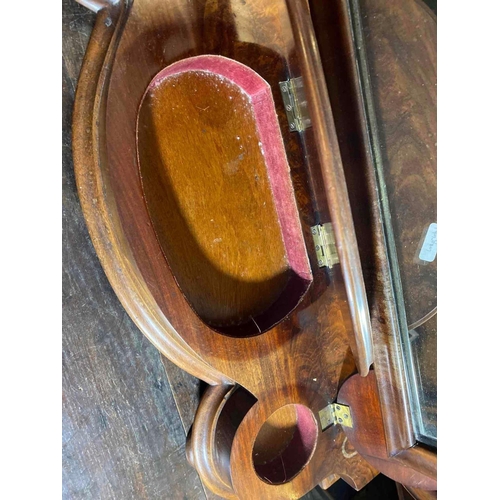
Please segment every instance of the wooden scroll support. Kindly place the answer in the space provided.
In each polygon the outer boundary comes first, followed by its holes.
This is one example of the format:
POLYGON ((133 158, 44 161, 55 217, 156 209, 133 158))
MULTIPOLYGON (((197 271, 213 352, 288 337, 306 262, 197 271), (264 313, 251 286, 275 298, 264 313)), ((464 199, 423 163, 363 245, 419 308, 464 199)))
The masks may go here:
POLYGON ((256 400, 244 389, 233 386, 210 386, 205 393, 200 403, 195 421, 186 445, 186 452, 189 462, 198 472, 204 483, 213 492, 224 498, 232 499, 237 497, 232 486, 229 464, 232 444, 235 433, 243 418, 256 400))

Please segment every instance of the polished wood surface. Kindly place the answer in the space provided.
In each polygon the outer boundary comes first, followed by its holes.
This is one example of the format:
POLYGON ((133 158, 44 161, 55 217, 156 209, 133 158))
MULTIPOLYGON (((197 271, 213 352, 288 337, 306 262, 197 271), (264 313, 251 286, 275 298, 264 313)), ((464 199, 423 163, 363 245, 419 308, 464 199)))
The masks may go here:
POLYGON ((426 447, 424 445, 416 444, 416 445, 395 455, 394 458, 403 464, 423 474, 436 480, 437 478, 437 453, 435 449, 426 447))
MULTIPOLYGON (((235 433, 243 418, 256 401, 250 394, 241 387, 237 388, 226 386, 216 386, 208 388, 201 401, 187 445, 187 455, 190 462, 196 469, 205 484, 225 498, 238 498, 231 485, 230 454, 235 433)), ((262 479, 270 483, 283 482, 288 471, 293 470, 293 457, 301 451, 295 445, 298 437, 296 433, 298 420, 297 409, 293 404, 281 408, 270 417, 261 428, 253 446, 254 465, 261 475, 262 479)), ((329 451, 334 457, 336 474, 328 477, 320 484, 326 488, 341 478, 356 490, 360 490, 365 486, 378 474, 377 470, 369 465, 350 445, 344 435, 340 432, 333 448, 329 451)), ((279 490, 275 493, 280 496, 279 490)))
MULTIPOLYGON (((110 82, 109 99, 99 98, 99 105, 92 105, 95 113, 99 107, 109 116, 120 115, 120 120, 108 120, 106 132, 106 159, 98 154, 100 146, 95 145, 93 161, 108 175, 108 168, 115 191, 131 190, 111 164, 120 164, 124 168, 136 168, 135 164, 131 167, 132 125, 135 121, 137 102, 153 76, 170 62, 199 53, 215 53, 233 57, 255 69, 269 82, 275 82, 272 87, 275 103, 281 100, 277 79, 286 79, 286 57, 293 63, 293 39, 287 19, 286 6, 281 2, 272 3, 248 2, 243 5, 224 2, 208 2, 205 9, 201 3, 168 7, 151 2, 135 2, 118 47, 110 82), (158 45, 162 33, 167 33, 169 42, 165 47, 158 45), (130 105, 123 106, 123 96, 127 96, 130 105), (238 33, 245 33, 245 41, 240 41, 238 33), (236 24, 245 28, 236 33, 236 24), (254 20, 264 18, 260 24, 254 20), (188 31, 193 37, 184 36, 188 31)), ((139 228, 134 224, 128 225, 129 220, 140 220, 142 210, 132 209, 132 203, 138 204, 139 200, 132 190, 131 197, 126 203, 134 213, 132 218, 123 211, 119 217, 128 222, 120 231, 114 212, 124 210, 122 203, 114 204, 110 198, 106 200, 107 228, 101 227, 101 221, 90 221, 89 225, 96 228, 96 235, 114 233, 114 247, 108 245, 101 251, 109 254, 107 260, 114 265, 105 265, 109 277, 115 272, 115 279, 123 283, 118 287, 122 302, 128 302, 146 335, 168 356, 174 356, 170 344, 176 348, 175 358, 186 357, 181 366, 188 369, 190 357, 196 357, 192 351, 181 348, 177 336, 160 316, 166 296, 158 292, 166 286, 163 255, 157 245, 136 245, 133 236, 139 232, 148 233, 149 219, 144 218, 139 228), (148 309, 155 312, 155 321, 150 321, 144 315, 144 308, 134 307, 133 293, 139 293, 148 305, 148 309), (125 261, 115 257, 129 245, 132 253, 125 261), (137 275, 138 270, 141 276, 136 284, 129 281, 131 274, 137 275), (131 269, 117 274, 114 270, 121 267, 131 269), (139 269, 135 270, 133 263, 136 259, 139 269), (163 282, 151 288, 149 283, 163 282)), ((285 131, 287 153, 294 183, 305 186, 308 182, 301 168, 301 153, 298 139, 285 131)), ((118 34, 129 13, 126 2, 114 5, 105 21, 109 23, 108 32, 120 26, 109 48, 109 57, 113 60, 118 34)), ((82 196, 91 200, 102 200, 103 178, 100 174, 88 193, 82 188, 82 196)), ((75 140, 83 145, 75 147, 75 151, 92 149, 87 142, 91 127, 85 127, 75 140)), ((286 119, 281 104, 278 114, 282 130, 286 131, 286 119)), ((109 67, 107 65, 101 79, 107 90, 109 67)), ((308 203, 306 196, 296 192, 298 204, 308 203)), ((97 141, 104 137, 104 131, 95 131, 93 138, 97 141)), ((208 374, 211 380, 222 379, 222 375, 208 374)), ((102 49, 108 43, 101 39, 98 45, 102 49)), ((88 154, 82 154, 82 162, 87 162, 88 154)), ((87 219, 92 219, 90 207, 87 219)), ((85 73, 94 74, 95 69, 85 73)), ((198 360, 199 367, 204 364, 198 360)))
POLYGON ((230 82, 222 80, 217 74, 191 71, 170 78, 154 87, 147 95, 141 106, 138 127, 138 151, 143 185, 150 215, 163 251, 184 295, 204 322, 213 327, 236 326, 248 323, 269 309, 282 293, 289 279, 289 268, 266 168, 265 159, 261 152, 254 119, 245 93, 230 82))
POLYGON ((294 44, 284 2, 265 2, 188 4, 181 1, 175 5, 153 0, 136 0, 133 5, 117 4, 98 13, 95 35, 90 45, 79 86, 74 119, 75 168, 82 205, 93 241, 110 281, 130 315, 157 347, 179 365, 211 383, 239 382, 259 400, 247 414, 235 433, 230 460, 232 485, 238 497, 245 498, 251 493, 262 498, 299 498, 336 469, 346 476, 353 475, 356 485, 373 477, 373 469, 358 455, 344 459, 338 425, 317 434, 315 451, 296 477, 282 484, 267 484, 254 472, 253 443, 265 421, 281 407, 291 404, 304 406, 315 414, 335 398, 338 385, 356 369, 349 345, 351 333, 350 311, 339 267, 329 274, 317 267, 314 258, 314 247, 309 228, 315 220, 298 136, 289 133, 278 84, 287 77, 286 57, 294 44), (306 246, 311 262, 314 281, 296 310, 267 333, 248 338, 233 338, 217 334, 196 315, 184 298, 155 234, 143 194, 135 144, 136 117, 142 97, 154 75, 175 60, 208 52, 234 58, 260 74, 271 87, 290 169, 306 246), (235 21, 246 30, 235 31, 235 21), (218 33, 211 38, 202 33, 218 33), (245 33, 244 42, 237 34, 245 33))
MULTIPOLYGON (((348 379, 339 390, 338 403, 349 405, 353 422, 353 427, 344 427, 344 431, 352 446, 369 462, 384 474, 398 482, 416 488, 433 491, 437 488, 436 471, 429 467, 423 471, 419 471, 420 467, 411 467, 408 460, 401 460, 393 456, 388 455, 383 419, 375 374, 372 370, 366 378, 355 375, 348 379)), ((417 452, 423 459, 424 464, 428 462, 418 450, 417 452)))
POLYGON ((101 126, 106 112, 106 99, 108 91, 110 67, 107 61, 115 55, 117 36, 127 16, 128 2, 109 4, 99 10, 87 48, 78 85, 73 116, 73 153, 77 186, 80 200, 89 232, 106 274, 121 302, 138 327, 161 352, 187 371, 209 383, 223 383, 231 380, 205 363, 201 357, 176 335, 155 301, 144 277, 137 272, 137 265, 119 219, 118 209, 114 198, 108 189, 109 169, 106 152, 105 132, 101 126))
POLYGON ((149 213, 162 250, 183 294, 203 321, 220 332, 236 336, 255 335, 266 331, 291 312, 307 289, 312 277, 302 236, 286 158, 270 89, 266 82, 248 67, 219 56, 200 56, 169 66, 153 79, 141 103, 138 119, 138 154, 142 183, 149 213))
POLYGON ((203 500, 208 497, 196 472, 185 460, 184 447, 186 433, 192 424, 199 401, 200 382, 162 357, 137 328, 119 302, 102 269, 89 237, 81 209, 74 177, 71 147, 71 119, 75 90, 85 50, 96 16, 71 0, 63 0, 63 17, 62 71, 63 75, 62 124, 62 223, 63 230, 62 307, 62 497, 66 500, 100 499, 157 500, 161 498, 203 500))
POLYGON ((412 326, 437 307, 437 258, 432 262, 422 262, 418 256, 429 224, 437 222, 437 43, 436 16, 420 1, 405 2, 403 16, 400 2, 387 3, 382 0, 360 0, 359 4, 372 92, 380 142, 379 152, 383 166, 388 200, 391 210, 391 221, 397 253, 407 324, 412 326))
MULTIPOLYGON (((374 336, 378 351, 390 362, 388 371, 382 362, 375 364, 381 398, 385 401, 383 408, 389 453, 398 455, 407 448, 410 455, 414 453, 412 446, 400 447, 401 439, 395 435, 398 429, 404 434, 412 425, 405 407, 408 403, 404 390, 408 391, 413 380, 404 380, 404 375, 394 377, 395 368, 405 349, 402 343, 409 344, 406 328, 432 314, 436 306, 436 261, 428 264, 417 259, 424 234, 430 223, 436 221, 436 183, 437 179, 436 144, 436 97, 437 35, 435 15, 420 1, 391 3, 364 0, 359 2, 359 27, 361 31, 369 81, 365 82, 371 92, 366 97, 368 113, 374 113, 370 125, 374 160, 381 197, 380 208, 383 215, 391 279, 396 307, 391 329, 382 324, 374 336), (386 334, 392 329, 391 340, 386 334), (392 352, 386 350, 390 345, 392 352)), ((430 340, 426 347, 428 362, 436 364, 436 344, 430 340)), ((411 446, 415 441, 413 428, 408 435, 411 446)))
POLYGON ((248 410, 256 402, 254 398, 243 390, 231 398, 238 389, 233 386, 218 385, 220 386, 209 386, 204 394, 197 411, 197 417, 186 442, 186 455, 191 465, 197 470, 205 485, 209 486, 210 490, 228 499, 236 499, 232 484, 228 465, 232 441, 237 427, 248 410), (228 405, 229 400, 234 404, 228 405), (221 424, 225 416, 225 422, 221 424))
POLYGON ((352 215, 334 119, 329 103, 328 92, 309 7, 307 0, 286 0, 297 45, 297 51, 305 84, 308 109, 313 124, 313 131, 316 141, 317 154, 330 216, 334 230, 336 244, 344 279, 352 320, 352 335, 354 340, 351 344, 357 364, 358 372, 365 377, 373 361, 373 351, 370 319, 365 287, 352 215))
MULTIPOLYGON (((403 363, 403 347, 399 327, 398 312, 382 214, 382 207, 371 149, 374 138, 366 128, 366 111, 363 105, 365 89, 360 85, 361 77, 355 63, 358 49, 348 28, 353 17, 347 2, 327 3, 312 0, 311 14, 315 27, 336 124, 352 210, 367 292, 373 331, 374 351, 374 367, 379 385, 379 394, 389 455, 395 455, 413 447, 415 439, 410 413, 408 383, 403 363), (327 29, 332 25, 342 26, 339 30, 327 29), (335 78, 335 74, 342 74, 343 78, 335 78)), ((422 196, 422 177, 415 172, 418 154, 425 153, 425 158, 431 158, 421 138, 436 129, 431 116, 435 111, 434 93, 436 28, 436 20, 422 3, 401 1, 388 3, 368 0, 361 2, 364 23, 370 23, 369 39, 363 41, 376 63, 378 84, 371 91, 375 102, 383 104, 387 123, 381 121, 380 126, 393 134, 384 133, 383 151, 390 150, 390 166, 395 182, 409 187, 415 181, 422 196), (402 140, 416 145, 398 156, 402 140), (418 123, 419 108, 416 103, 427 107, 423 112, 426 119, 418 123), (401 98, 408 105, 407 112, 400 116, 401 98), (400 121, 404 122, 404 136, 398 132, 400 121), (408 34, 402 35, 400 26, 405 26, 408 34), (394 91, 398 95, 391 101, 394 91)), ((420 210, 419 200, 414 198, 402 200, 396 188, 392 193, 396 215, 401 202, 408 220, 404 224, 422 227, 427 224, 426 212, 420 210)), ((430 163, 426 159, 425 178, 435 173, 435 155, 430 163)), ((408 260, 401 262, 401 267, 415 267, 415 262, 408 260)), ((432 210, 432 188, 425 195, 432 210)), ((401 236, 400 228, 396 226, 396 239, 401 236)))
MULTIPOLYGON (((189 466, 184 453, 185 436, 193 422, 203 384, 161 355, 145 338, 126 313, 108 282, 90 241, 81 209, 74 177, 71 147, 71 118, 75 91, 82 61, 96 16, 71 0, 63 0, 63 459, 63 498, 74 500, 88 498, 131 500, 156 500, 160 498, 216 500, 220 497, 204 489, 194 469, 189 466)), ((303 498, 319 498, 312 492, 303 498)))
MULTIPOLYGON (((316 96, 328 97, 305 3, 276 1, 166 3, 159 0, 140 0, 97 6, 98 16, 79 84, 74 120, 75 169, 81 202, 92 239, 111 284, 131 317, 158 349, 178 365, 211 384, 218 385, 214 397, 221 412, 206 411, 199 413, 197 439, 207 440, 226 425, 219 423, 223 407, 220 397, 228 386, 238 382, 256 401, 229 435, 229 446, 212 448, 215 457, 222 448, 228 460, 215 460, 204 473, 220 491, 243 498, 297 498, 334 473, 360 487, 372 478, 376 472, 355 449, 346 453, 349 443, 339 426, 318 430, 318 411, 335 399, 340 384, 358 368, 365 375, 371 362, 369 328, 363 321, 368 310, 358 266, 345 266, 350 262, 359 263, 344 185, 335 192, 334 179, 342 181, 343 146, 338 144, 331 113, 326 115, 316 96), (220 335, 211 325, 229 320, 225 314, 214 317, 196 313, 194 275, 181 258, 172 266, 168 255, 173 245, 171 228, 157 197, 159 169, 150 168, 154 161, 140 161, 153 151, 160 151, 151 135, 139 140, 139 155, 136 147, 137 115, 143 96, 154 76, 171 63, 202 54, 218 54, 248 66, 270 85, 288 164, 305 247, 311 263, 313 281, 297 308, 264 333, 252 331, 252 337, 220 335), (301 67, 309 87, 308 96, 313 110, 316 151, 311 153, 288 128, 278 83, 301 67), (316 200, 329 200, 343 267, 328 271, 317 268, 310 226, 325 221, 316 200), (257 456, 263 448, 253 445, 267 435, 286 434, 263 464, 257 456), (273 469, 271 478, 257 472, 259 465, 282 462, 283 476, 273 469), (297 435, 302 449, 298 465, 288 458, 289 448, 297 435), (188 294, 181 280, 194 284, 188 294), (158 227, 167 228, 163 238, 158 227)), ((390 327, 395 315, 390 279, 377 206, 369 206, 364 216, 377 227, 366 237, 380 254, 364 264, 374 331, 378 328, 378 369, 396 375, 384 401, 399 402, 397 422, 385 446, 406 449, 412 442, 398 341, 390 327), (366 273, 375 259, 375 274, 366 273)), ((258 302, 228 321, 237 327, 283 291, 284 280, 261 296, 253 292, 247 296, 258 302)), ((360 172, 370 195, 364 200, 376 200, 374 176, 360 172)), ((260 275, 268 271, 269 262, 287 267, 286 260, 280 262, 271 254, 256 267, 260 275)), ((354 177, 350 162, 343 162, 348 188, 354 177)), ((159 127, 153 116, 138 120, 140 126, 159 127)), ((205 465, 190 452, 190 459, 200 472, 205 465)), ((201 199, 211 212, 218 205, 202 195, 201 199)), ((183 195, 179 177, 171 191, 183 195)), ((277 237, 272 223, 265 229, 270 238, 277 237)), ((356 188, 350 199, 362 198, 363 190, 356 188)), ((194 218, 193 228, 207 227, 194 218)), ((165 140, 167 157, 172 144, 165 140)), ((261 209, 262 221, 270 213, 261 209)), ((211 286, 206 279, 200 291, 211 286)), ((357 167, 361 172, 368 162, 357 167)), ((234 265, 232 257, 225 264, 234 265)))

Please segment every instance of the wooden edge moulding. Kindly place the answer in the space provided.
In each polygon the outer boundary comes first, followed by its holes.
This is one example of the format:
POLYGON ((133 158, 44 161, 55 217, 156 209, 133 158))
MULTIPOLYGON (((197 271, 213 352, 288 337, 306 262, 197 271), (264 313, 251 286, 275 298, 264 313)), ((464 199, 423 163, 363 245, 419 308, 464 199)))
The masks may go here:
MULTIPOLYGON (((73 120, 73 148, 78 192, 91 239, 111 285, 133 321, 160 352, 183 369, 210 384, 201 401, 186 446, 188 460, 211 491, 227 499, 298 499, 318 484, 327 487, 340 477, 359 490, 380 472, 415 490, 436 491, 436 451, 420 445, 415 438, 407 393, 391 278, 365 111, 365 99, 353 46, 351 2, 324 3, 315 0, 175 1, 152 0, 78 0, 97 15, 78 83, 73 120)), ((409 7, 402 3, 392 14, 430 16, 418 2, 409 7)), ((369 0, 366 8, 383 9, 380 2, 369 0)))

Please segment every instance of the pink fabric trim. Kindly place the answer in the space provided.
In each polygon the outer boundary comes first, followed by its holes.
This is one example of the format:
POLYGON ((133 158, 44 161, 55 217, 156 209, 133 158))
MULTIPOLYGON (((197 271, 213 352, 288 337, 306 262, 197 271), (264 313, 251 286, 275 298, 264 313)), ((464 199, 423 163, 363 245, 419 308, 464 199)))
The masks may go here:
POLYGON ((252 104, 258 132, 279 220, 289 263, 293 271, 301 278, 307 281, 312 281, 312 274, 306 252, 287 161, 280 129, 275 109, 274 102, 269 84, 252 69, 240 63, 226 57, 213 55, 201 55, 176 62, 159 72, 152 80, 146 92, 155 87, 167 77, 190 71, 205 71, 213 73, 230 80, 248 94, 252 104))

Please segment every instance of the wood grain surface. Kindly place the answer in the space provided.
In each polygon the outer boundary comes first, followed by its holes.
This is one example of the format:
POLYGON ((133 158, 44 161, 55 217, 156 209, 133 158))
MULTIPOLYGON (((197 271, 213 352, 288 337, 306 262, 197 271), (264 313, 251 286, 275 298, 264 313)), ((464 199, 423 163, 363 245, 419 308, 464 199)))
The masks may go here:
POLYGON ((342 454, 338 426, 318 433, 315 451, 298 475, 285 483, 270 485, 257 476, 253 466, 253 442, 261 427, 275 411, 288 404, 303 405, 315 415, 335 397, 338 386, 356 367, 349 346, 352 330, 349 307, 341 270, 337 267, 329 271, 317 267, 310 227, 317 218, 312 206, 299 138, 289 132, 278 83, 287 77, 287 63, 293 40, 284 0, 270 3, 255 0, 241 4, 219 2, 166 4, 158 0, 137 0, 133 3, 117 3, 99 12, 79 83, 74 116, 74 151, 76 176, 80 199, 91 237, 109 280, 126 309, 150 340, 177 364, 213 384, 235 381, 244 387, 258 399, 237 429, 231 451, 231 478, 236 494, 242 498, 299 498, 337 468, 357 485, 373 478, 373 469, 358 455, 345 459, 342 454), (232 58, 257 72, 271 87, 290 169, 290 175, 295 191, 302 229, 314 277, 313 283, 296 309, 268 332, 247 338, 234 338, 218 334, 199 318, 186 301, 166 260, 153 229, 143 194, 135 145, 137 111, 145 91, 154 75, 176 60, 209 52, 232 58), (260 22, 247 24, 257 18, 260 22))
POLYGON ((391 215, 391 221, 397 253, 407 324, 411 325, 419 321, 437 306, 437 257, 431 262, 421 261, 418 256, 429 224, 437 222, 437 33, 436 15, 420 1, 386 3, 382 0, 359 0, 360 9, 380 143, 380 152, 391 215))
MULTIPOLYGON (((271 86, 288 159, 307 251, 314 256, 310 227, 319 215, 311 198, 309 172, 304 166, 304 152, 297 137, 289 133, 278 85, 297 64, 293 36, 284 1, 264 2, 260 0, 238 3, 224 1, 172 2, 168 5, 158 0, 136 0, 133 4, 121 1, 99 12, 81 80, 75 122, 78 126, 74 139, 78 189, 93 242, 115 291, 133 319, 160 350, 181 366, 213 384, 239 382, 259 400, 247 413, 236 431, 230 457, 232 486, 240 498, 297 498, 334 472, 357 486, 373 478, 373 470, 358 453, 345 453, 346 439, 338 426, 319 432, 310 461, 305 463, 299 475, 290 480, 286 470, 283 484, 266 484, 254 471, 253 443, 263 425, 280 409, 289 405, 303 405, 315 414, 336 397, 339 385, 355 370, 354 357, 349 347, 352 331, 346 290, 338 267, 327 274, 311 260, 314 282, 298 308, 288 317, 265 335, 236 339, 217 335, 191 309, 165 259, 144 200, 135 146, 136 114, 147 86, 155 74, 170 63, 198 54, 213 53, 231 57, 257 71, 271 86)), ((178 404, 177 423, 181 431, 189 428, 190 412, 183 409, 196 407, 184 391, 185 386, 196 387, 196 381, 173 369, 171 363, 157 357, 157 367, 178 390, 171 392, 171 403, 178 404)), ((134 378, 140 364, 138 352, 126 350, 120 362, 134 356, 134 378)), ((161 405, 144 391, 144 397, 158 412, 161 405)), ((138 390, 139 374, 130 386, 138 390)), ((68 382, 70 392, 76 383, 68 382)), ((117 374, 129 373, 125 368, 117 374)))
MULTIPOLYGON (((337 128, 363 269, 373 329, 374 357, 388 450, 391 456, 414 446, 415 440, 410 414, 408 383, 403 364, 403 344, 399 328, 395 294, 381 212, 384 201, 380 199, 366 120, 366 111, 362 105, 363 90, 355 61, 358 50, 347 27, 349 17, 347 2, 329 3, 311 0, 311 10, 337 128), (340 30, 328 30, 331 25, 342 26, 340 30), (334 78, 339 72, 344 78, 334 78)), ((366 0, 361 3, 367 38, 366 45, 375 67, 368 68, 377 80, 372 92, 383 116, 379 123, 384 132, 383 155, 392 180, 391 200, 395 217, 400 221, 395 228, 395 239, 404 246, 411 244, 407 238, 415 226, 423 227, 436 202, 434 193, 436 166, 435 156, 428 154, 428 141, 422 137, 434 138, 435 124, 435 65, 436 23, 423 3, 411 1, 384 2, 366 0), (416 184, 414 196, 403 196, 412 183, 416 184), (422 172, 418 171, 419 154, 424 160, 422 172), (420 210, 420 203, 426 203, 430 212, 420 210), (401 26, 407 27, 404 35, 400 30, 401 26), (414 146, 406 148, 401 145, 409 143, 414 146), (424 118, 419 120, 420 111, 424 118)), ((412 257, 401 260, 400 264, 409 279, 417 280, 420 272, 428 273, 423 281, 432 285, 433 266, 418 269, 412 257)), ((426 294, 436 292, 431 285, 414 303, 416 315, 419 301, 426 294)), ((430 353, 430 364, 436 358, 430 353)), ((422 314, 429 311, 419 308, 422 314)))
POLYGON ((312 278, 302 235, 286 157, 269 85, 250 68, 227 58, 207 55, 186 59, 162 70, 151 82, 141 103, 137 124, 137 145, 142 184, 149 214, 164 255, 186 299, 204 322, 221 333, 237 336, 257 335, 269 329, 291 312, 306 291, 312 278))
POLYGON ((212 73, 189 71, 163 80, 148 91, 142 103, 138 121, 138 150, 142 181, 149 212, 163 251, 181 289, 195 311, 205 323, 216 328, 250 323, 272 306, 282 293, 289 279, 289 269, 264 158, 260 150, 252 111, 247 94, 231 82, 212 73))
MULTIPOLYGON (((373 361, 372 329, 364 280, 345 174, 345 168, 339 144, 336 126, 328 93, 325 73, 323 68, 314 27, 310 12, 310 6, 308 0, 287 0, 288 11, 295 39, 297 56, 300 63, 300 69, 304 79, 308 110, 312 120, 316 151, 324 194, 327 203, 329 216, 335 235, 335 242, 339 258, 351 319, 351 324, 348 335, 358 371, 362 376, 366 376, 373 361)), ((340 78, 339 73, 335 73, 333 78, 340 78)))
MULTIPOLYGON (((157 351, 137 328, 122 307, 110 285, 98 260, 88 234, 76 190, 71 149, 71 120, 74 97, 81 64, 96 16, 72 0, 63 0, 63 232, 63 439, 62 446, 63 498, 101 500, 218 499, 216 495, 204 490, 196 472, 188 463, 185 456, 185 440, 194 418, 205 384, 179 368, 157 351)), ((302 498, 319 498, 314 491, 302 498)))
MULTIPOLYGON (((408 392, 413 382, 404 378, 402 362, 408 362, 408 340, 407 326, 418 322, 436 310, 436 284, 437 259, 430 263, 419 260, 418 255, 425 233, 431 222, 435 222, 437 201, 436 116, 437 25, 435 15, 420 1, 387 3, 376 0, 360 0, 359 5, 359 24, 363 40, 361 44, 366 62, 365 78, 369 73, 367 101, 367 111, 370 118, 372 148, 380 200, 393 298, 386 291, 387 304, 393 303, 395 307, 391 313, 390 308, 378 315, 383 321, 373 326, 376 356, 381 361, 375 364, 381 400, 389 454, 399 455, 406 448, 405 456, 414 454, 415 433, 409 418, 408 392), (401 375, 395 374, 395 369, 401 370, 401 375)), ((432 376, 427 369, 437 361, 435 336, 425 335, 425 362, 419 361, 422 377, 432 376)))
POLYGON ((436 464, 435 453, 428 453, 420 447, 415 453, 410 454, 412 458, 419 455, 426 466, 422 467, 416 467, 415 461, 401 460, 396 457, 388 455, 383 419, 377 387, 375 372, 371 371, 367 377, 362 378, 358 375, 354 375, 345 382, 339 391, 338 402, 350 406, 353 427, 344 427, 344 432, 352 445, 366 460, 383 473, 397 482, 419 489, 435 491, 437 487, 435 464, 436 464), (429 462, 434 462, 434 469, 429 466, 429 462), (430 457, 434 457, 433 461, 430 457))
POLYGON ((89 36, 96 16, 72 0, 63 0, 63 9, 63 211, 63 435, 62 439, 63 467, 63 499, 131 499, 203 499, 207 497, 196 472, 185 460, 185 436, 192 423, 199 400, 200 381, 183 371, 163 357, 144 337, 123 309, 104 274, 89 238, 76 192, 71 149, 71 119, 76 83, 89 36))

